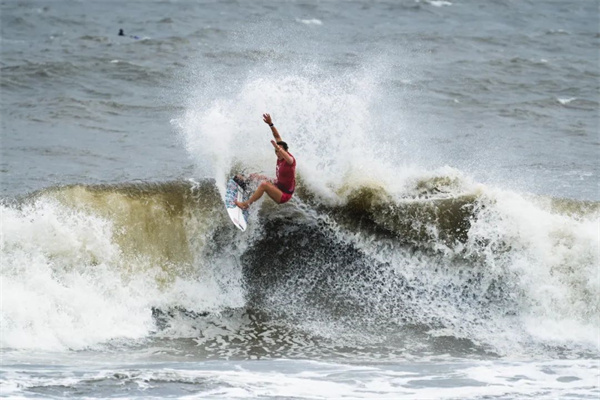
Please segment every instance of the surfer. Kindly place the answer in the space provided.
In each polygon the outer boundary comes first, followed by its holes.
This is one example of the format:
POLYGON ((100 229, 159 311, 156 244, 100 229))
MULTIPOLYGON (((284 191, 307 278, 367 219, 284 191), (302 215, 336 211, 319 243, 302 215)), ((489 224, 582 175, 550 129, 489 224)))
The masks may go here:
POLYGON ((264 176, 255 174, 250 175, 250 178, 262 180, 257 189, 246 202, 242 202, 234 201, 235 204, 242 209, 246 209, 253 203, 260 199, 265 192, 278 204, 283 204, 290 200, 294 192, 295 186, 295 176, 296 160, 292 154, 288 152, 288 147, 287 143, 283 141, 272 121, 270 114, 263 114, 263 121, 268 124, 275 140, 270 140, 273 146, 277 157, 276 172, 276 180, 271 180, 264 176))
MULTIPOLYGON (((123 29, 119 29, 118 36, 125 36, 124 31, 123 29)), ((139 40, 140 38, 139 36, 131 35, 129 35, 129 37, 134 39, 139 40)))

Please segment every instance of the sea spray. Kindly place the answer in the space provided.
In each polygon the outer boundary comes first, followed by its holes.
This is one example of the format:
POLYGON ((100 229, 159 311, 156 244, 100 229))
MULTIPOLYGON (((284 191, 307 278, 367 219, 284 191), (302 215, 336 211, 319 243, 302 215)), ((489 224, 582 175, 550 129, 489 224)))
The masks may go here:
POLYGON ((281 136, 290 146, 290 150, 298 159, 298 173, 310 190, 333 202, 340 202, 337 193, 349 175, 364 182, 375 180, 388 187, 396 187, 402 184, 402 177, 391 167, 398 162, 390 158, 394 153, 379 158, 377 121, 382 116, 372 112, 371 107, 378 103, 376 78, 378 72, 366 69, 339 76, 330 76, 316 66, 306 66, 299 74, 250 74, 245 81, 232 83, 237 90, 228 98, 220 97, 214 88, 201 87, 197 89, 213 99, 211 103, 201 96, 191 96, 199 102, 191 103, 181 117, 172 121, 192 159, 198 167, 200 176, 214 178, 220 185, 235 166, 248 173, 259 172, 269 175, 274 175, 274 159, 269 142, 272 136, 261 118, 266 111, 271 114, 281 136))
POLYGON ((410 159, 398 159, 398 149, 382 150, 376 126, 402 122, 398 113, 386 114, 377 70, 366 69, 332 76, 313 66, 296 69, 296 73, 250 72, 245 79, 228 84, 225 96, 219 96, 213 88, 202 88, 207 95, 200 105, 190 104, 183 117, 174 122, 193 160, 202 165, 209 158, 210 170, 200 170, 220 185, 232 171, 273 173, 274 157, 269 146, 270 133, 260 118, 263 112, 271 112, 279 131, 298 160, 299 185, 294 201, 282 208, 266 202, 250 224, 264 227, 262 234, 257 232, 242 259, 254 307, 265 308, 267 313, 287 315, 298 326, 328 337, 355 335, 372 339, 378 330, 403 332, 411 326, 430 332, 431 338, 446 336, 469 340, 485 349, 502 354, 546 351, 544 345, 598 350, 594 337, 600 324, 597 318, 598 296, 597 205, 591 206, 591 211, 579 215, 557 212, 542 199, 478 183, 462 171, 448 166, 425 170, 410 159), (540 332, 535 321, 545 321, 552 329, 540 332), (568 326, 575 326, 568 335, 561 334, 568 326))

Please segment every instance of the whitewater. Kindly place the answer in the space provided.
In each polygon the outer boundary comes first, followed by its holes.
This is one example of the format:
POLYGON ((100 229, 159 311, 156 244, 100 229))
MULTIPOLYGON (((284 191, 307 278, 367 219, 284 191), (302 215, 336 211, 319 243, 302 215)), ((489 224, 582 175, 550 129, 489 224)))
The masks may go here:
POLYGON ((108 22, 90 23, 85 32, 76 15, 109 17, 109 4, 2 4, 2 137, 0 393, 5 397, 176 398, 596 398, 600 393, 600 200, 598 196, 597 73, 589 49, 598 44, 597 17, 577 1, 560 21, 559 2, 483 5, 467 2, 348 2, 344 10, 336 3, 257 3, 242 9, 239 4, 149 2, 127 30, 139 36, 118 38, 108 22), (237 173, 275 174, 270 132, 260 116, 268 111, 297 161, 297 190, 291 202, 278 206, 266 198, 251 208, 248 231, 240 233, 231 223, 223 206, 226 179, 237 173), (478 33, 464 31, 449 41, 445 30, 479 17, 478 33), (273 11, 270 21, 280 30, 272 39, 263 31, 260 13, 273 11), (48 37, 41 43, 17 35, 25 25, 48 37), (494 58, 503 42, 512 42, 518 54, 494 58), (208 27, 209 20, 231 21, 231 26, 208 27), (445 64, 432 66, 441 51, 445 64))

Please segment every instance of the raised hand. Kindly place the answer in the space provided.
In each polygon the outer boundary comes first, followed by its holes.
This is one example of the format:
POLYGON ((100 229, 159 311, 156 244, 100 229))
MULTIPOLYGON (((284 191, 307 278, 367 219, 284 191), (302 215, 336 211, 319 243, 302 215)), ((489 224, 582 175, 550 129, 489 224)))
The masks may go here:
POLYGON ((264 114, 263 115, 263 120, 266 124, 271 125, 272 123, 272 119, 270 115, 271 114, 266 113, 264 114))

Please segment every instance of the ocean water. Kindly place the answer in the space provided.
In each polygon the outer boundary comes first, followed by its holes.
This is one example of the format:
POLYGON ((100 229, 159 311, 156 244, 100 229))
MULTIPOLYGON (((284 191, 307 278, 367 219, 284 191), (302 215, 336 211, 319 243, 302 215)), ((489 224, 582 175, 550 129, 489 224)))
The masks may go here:
POLYGON ((593 0, 532 1, 418 0, 378 1, 14 1, 0 3, 0 201, 1 214, 0 393, 2 397, 85 398, 442 398, 446 399, 593 398, 600 396, 600 112, 600 2, 593 0), (275 159, 261 114, 268 111, 298 161, 298 187, 292 202, 279 206, 266 199, 252 207, 248 231, 241 233, 230 223, 223 205, 225 180, 236 172, 274 175, 275 159))

